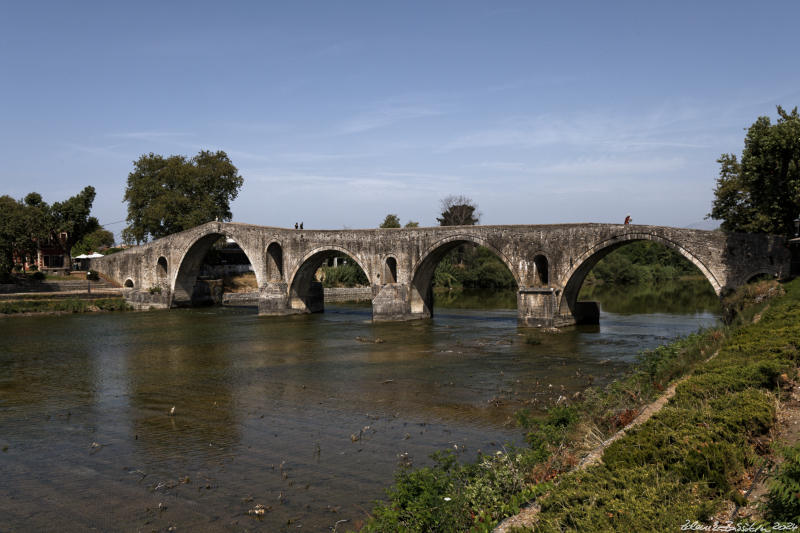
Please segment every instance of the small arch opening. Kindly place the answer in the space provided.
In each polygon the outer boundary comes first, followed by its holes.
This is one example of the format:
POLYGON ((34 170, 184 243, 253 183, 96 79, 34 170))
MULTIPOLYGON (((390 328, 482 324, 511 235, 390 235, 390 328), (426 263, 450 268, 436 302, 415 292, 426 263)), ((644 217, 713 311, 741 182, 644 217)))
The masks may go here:
POLYGON ((276 242, 272 242, 267 249, 267 276, 270 281, 282 281, 283 277, 283 257, 282 248, 280 244, 276 242))
POLYGON ((392 257, 387 257, 385 262, 384 275, 383 279, 384 283, 397 283, 397 262, 396 258, 392 257))
POLYGON ((127 288, 133 288, 134 286, 134 284, 132 280, 131 279, 127 279, 124 283, 124 287, 127 288))
POLYGON ((167 261, 165 257, 161 256, 157 261, 156 270, 157 278, 160 283, 166 280, 168 275, 168 265, 167 261))
POLYGON ((544 255, 538 255, 534 257, 534 274, 535 286, 542 287, 547 286, 549 282, 548 261, 544 255))
POLYGON ((760 272, 750 276, 747 280, 747 284, 757 283, 765 281, 769 281, 774 280, 776 276, 767 272, 760 272))

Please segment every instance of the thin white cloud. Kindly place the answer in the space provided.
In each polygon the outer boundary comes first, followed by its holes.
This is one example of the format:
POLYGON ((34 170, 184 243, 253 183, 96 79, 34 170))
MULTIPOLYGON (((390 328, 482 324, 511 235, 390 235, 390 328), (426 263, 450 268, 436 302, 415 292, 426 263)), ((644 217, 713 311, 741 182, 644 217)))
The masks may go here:
POLYGON ((495 125, 461 135, 443 144, 435 151, 443 153, 459 150, 501 148, 533 148, 555 145, 576 147, 586 150, 598 150, 631 151, 662 148, 706 148, 711 145, 705 124, 697 122, 698 115, 691 110, 670 112, 660 109, 649 114, 635 117, 623 117, 613 114, 586 114, 565 118, 543 115, 536 117, 510 117, 495 125))
POLYGON ((394 179, 395 178, 403 178, 417 180, 429 181, 433 180, 438 181, 460 181, 464 179, 464 176, 445 174, 426 173, 418 172, 386 171, 383 171, 375 173, 376 176, 381 176, 394 179))
POLYGON ((400 122, 440 115, 443 113, 431 107, 411 105, 397 105, 392 104, 366 111, 358 114, 342 122, 335 131, 340 134, 354 134, 387 127, 400 122))
POLYGON ((126 157, 128 156, 119 150, 122 146, 121 144, 116 144, 105 146, 98 146, 84 145, 72 143, 63 143, 69 151, 101 156, 126 157))
POLYGON ((291 152, 280 152, 270 153, 266 151, 263 153, 256 153, 248 151, 235 150, 231 150, 227 152, 230 157, 266 162, 283 161, 293 163, 307 163, 364 159, 378 157, 383 154, 376 152, 340 153, 291 152))
POLYGON ((557 176, 593 179, 599 177, 609 178, 636 175, 648 176, 659 173, 676 171, 686 167, 687 163, 686 159, 680 156, 666 157, 632 157, 616 155, 615 156, 585 157, 564 160, 544 165, 526 165, 508 166, 503 170, 543 177, 557 176))
POLYGON ((320 193, 337 195, 346 190, 348 195, 356 194, 361 195, 384 195, 388 192, 396 193, 400 191, 425 191, 438 190, 438 183, 446 181, 457 181, 455 177, 427 174, 380 172, 367 175, 362 173, 350 175, 339 175, 319 173, 303 173, 287 171, 274 171, 262 173, 249 173, 247 179, 268 184, 272 187, 289 190, 298 188, 313 189, 320 193), (405 179, 396 179, 400 177, 405 179))
POLYGON ((536 172, 541 175, 572 176, 576 177, 583 176, 594 179, 599 177, 624 176, 638 175, 645 176, 666 172, 672 172, 686 167, 686 160, 681 157, 632 159, 628 158, 604 158, 581 159, 570 161, 565 161, 537 168, 536 172))
POLYGON ((137 131, 133 132, 129 132, 111 133, 107 134, 107 137, 126 139, 151 141, 154 140, 161 140, 167 138, 180 138, 195 135, 192 133, 166 131, 137 131))

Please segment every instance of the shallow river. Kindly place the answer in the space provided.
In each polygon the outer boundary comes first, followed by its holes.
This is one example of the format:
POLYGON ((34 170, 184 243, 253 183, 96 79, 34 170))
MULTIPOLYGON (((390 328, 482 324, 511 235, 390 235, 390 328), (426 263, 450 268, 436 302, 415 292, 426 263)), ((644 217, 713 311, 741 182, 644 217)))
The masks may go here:
POLYGON ((635 294, 590 294, 604 303, 600 327, 570 328, 559 334, 545 334, 517 328, 512 295, 439 297, 433 321, 372 325, 367 305, 328 305, 323 315, 259 318, 253 308, 217 308, 127 313, 3 318, 0 325, 0 531, 61 530, 202 530, 328 531, 354 529, 391 482, 399 460, 428 465, 428 454, 443 448, 458 449, 466 459, 522 440, 510 420, 519 407, 541 408, 592 383, 599 386, 623 374, 639 351, 714 323, 718 313, 712 291, 687 298, 685 287, 631 304, 635 294), (247 514, 258 503, 268 508, 261 519, 247 514))

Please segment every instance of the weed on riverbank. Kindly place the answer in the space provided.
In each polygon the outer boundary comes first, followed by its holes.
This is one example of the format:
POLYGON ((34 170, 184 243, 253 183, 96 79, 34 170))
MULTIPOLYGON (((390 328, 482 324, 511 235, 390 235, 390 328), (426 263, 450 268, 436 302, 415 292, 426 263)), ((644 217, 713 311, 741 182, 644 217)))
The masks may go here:
POLYGON ((9 315, 27 313, 79 313, 105 311, 121 311, 131 309, 122 298, 78 299, 68 298, 70 299, 40 299, 0 301, 0 314, 9 315))
POLYGON ((800 283, 787 284, 787 296, 771 301, 769 310, 762 311, 767 299, 781 293, 772 289, 766 298, 750 298, 735 312, 738 318, 764 313, 758 324, 707 330, 642 354, 634 372, 602 390, 588 389, 577 404, 553 406, 543 419, 521 410, 517 420, 525 430, 529 447, 478 458, 476 463, 462 464, 450 455, 434 455, 435 466, 414 470, 401 470, 388 494, 390 501, 378 504, 363 531, 489 531, 501 519, 516 512, 523 502, 534 500, 541 509, 531 527, 536 531, 677 531, 687 520, 705 522, 728 500, 740 502, 742 496, 734 482, 748 469, 752 469, 765 449, 775 420, 775 396, 780 382, 796 368, 800 343, 800 283), (675 395, 661 411, 605 448, 601 464, 575 470, 580 458, 630 422, 672 382, 694 370, 692 375, 677 385, 675 395))

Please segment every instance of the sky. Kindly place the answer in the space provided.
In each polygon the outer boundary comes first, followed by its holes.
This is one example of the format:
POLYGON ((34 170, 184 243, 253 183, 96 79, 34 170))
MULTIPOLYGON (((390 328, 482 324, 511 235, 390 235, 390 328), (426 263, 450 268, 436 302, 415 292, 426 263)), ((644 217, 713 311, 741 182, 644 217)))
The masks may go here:
POLYGON ((63 200, 91 184, 98 190, 92 214, 119 237, 128 210, 123 198, 128 173, 142 153, 194 155, 201 150, 225 150, 244 178, 244 184, 232 206, 233 221, 284 227, 303 221, 306 229, 376 228, 389 212, 425 226, 436 225, 442 197, 463 194, 478 203, 482 224, 620 223, 629 212, 635 223, 710 228, 717 224, 703 219, 710 210, 721 153, 741 153, 746 128, 759 116, 776 117, 776 104, 790 109, 800 103, 800 45, 796 33, 800 2, 673 1, 667 2, 470 2, 293 1, 289 2, 0 2, 0 193, 19 198, 35 190, 49 202, 63 200))

